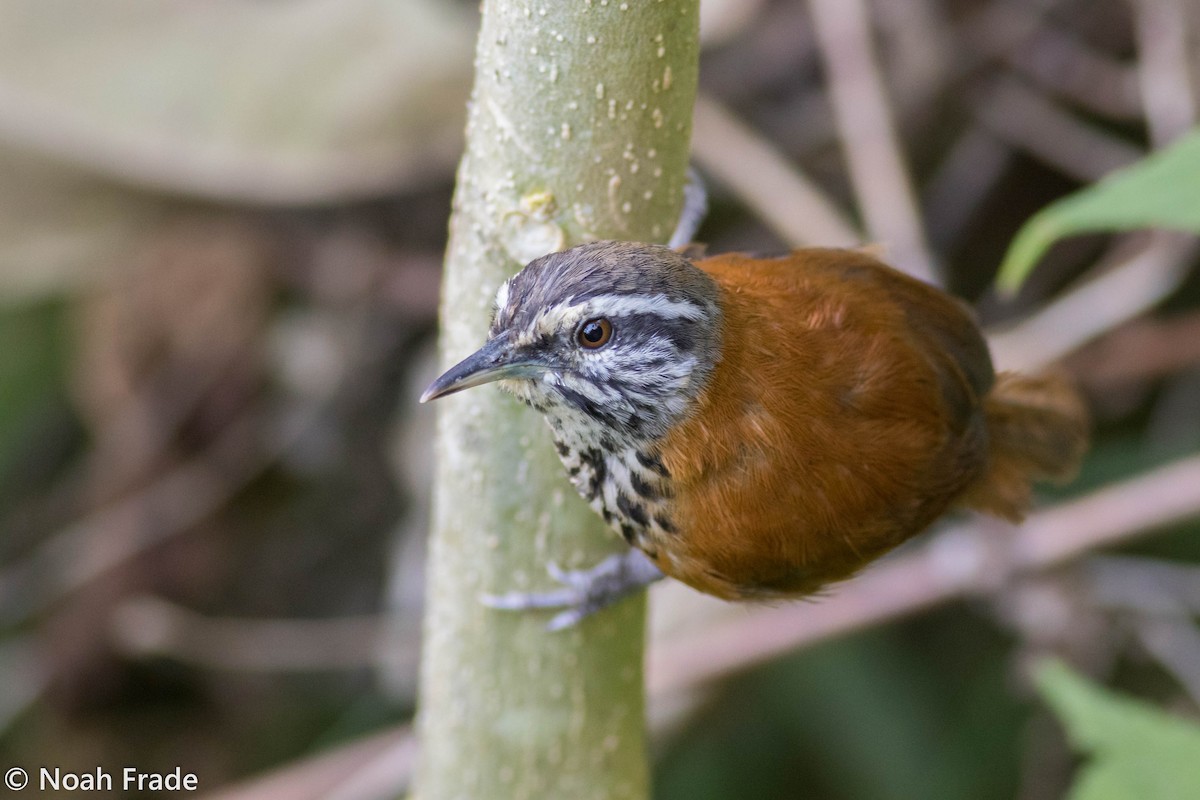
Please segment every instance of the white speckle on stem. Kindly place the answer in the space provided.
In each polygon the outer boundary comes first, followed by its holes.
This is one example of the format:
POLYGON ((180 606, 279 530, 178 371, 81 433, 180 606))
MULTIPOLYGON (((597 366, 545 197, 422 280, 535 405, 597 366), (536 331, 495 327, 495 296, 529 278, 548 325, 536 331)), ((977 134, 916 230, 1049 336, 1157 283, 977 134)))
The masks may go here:
POLYGON ((619 194, 622 184, 621 176, 617 174, 613 174, 610 178, 608 185, 608 191, 609 209, 611 216, 615 219, 619 219, 622 212, 628 214, 631 208, 627 208, 629 203, 620 204, 619 194))

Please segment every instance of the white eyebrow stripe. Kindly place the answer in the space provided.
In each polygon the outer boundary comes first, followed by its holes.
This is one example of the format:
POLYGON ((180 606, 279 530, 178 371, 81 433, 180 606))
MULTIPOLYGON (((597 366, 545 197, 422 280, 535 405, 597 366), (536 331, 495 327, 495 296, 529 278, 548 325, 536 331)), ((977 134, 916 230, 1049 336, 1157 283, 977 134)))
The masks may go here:
POLYGON ((573 308, 583 313, 601 313, 617 317, 630 315, 651 314, 667 319, 676 319, 699 320, 705 316, 705 308, 687 301, 673 300, 662 294, 650 295, 608 294, 593 296, 581 302, 575 302, 573 298, 556 305, 550 313, 555 317, 560 318, 573 308))
POLYGON ((511 279, 503 281, 498 289, 495 298, 495 304, 498 311, 503 311, 507 306, 509 295, 511 279))

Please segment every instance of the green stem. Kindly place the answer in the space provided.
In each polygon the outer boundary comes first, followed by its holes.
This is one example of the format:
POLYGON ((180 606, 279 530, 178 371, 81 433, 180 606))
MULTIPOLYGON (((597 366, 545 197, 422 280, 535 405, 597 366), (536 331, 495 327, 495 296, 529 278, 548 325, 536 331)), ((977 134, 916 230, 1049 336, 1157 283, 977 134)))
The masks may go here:
MULTIPOLYGON (((479 603, 479 594, 549 588, 545 565, 552 560, 567 568, 587 567, 621 546, 569 487, 542 419, 493 387, 481 387, 440 401, 436 482, 419 724, 422 749, 415 794, 423 800, 458 798, 647 798, 649 793, 644 734, 643 657, 644 600, 626 601, 565 632, 545 633, 547 615, 491 611, 479 603)), ((681 208, 697 74, 698 0, 485 0, 465 155, 460 165, 442 303, 442 360, 448 367, 485 341, 492 299, 500 283, 534 257, 590 239, 666 241, 681 208)))

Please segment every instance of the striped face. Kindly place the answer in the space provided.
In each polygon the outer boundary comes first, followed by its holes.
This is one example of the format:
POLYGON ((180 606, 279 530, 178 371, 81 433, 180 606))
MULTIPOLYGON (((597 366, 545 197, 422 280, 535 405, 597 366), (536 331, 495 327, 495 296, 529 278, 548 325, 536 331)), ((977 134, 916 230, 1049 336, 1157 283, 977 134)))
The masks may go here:
POLYGON ((602 241, 537 259, 499 289, 489 341, 506 340, 508 351, 534 367, 501 381, 501 386, 546 415, 560 441, 575 450, 599 447, 608 450, 655 440, 686 414, 719 357, 721 320, 715 283, 681 255, 665 247, 602 241))

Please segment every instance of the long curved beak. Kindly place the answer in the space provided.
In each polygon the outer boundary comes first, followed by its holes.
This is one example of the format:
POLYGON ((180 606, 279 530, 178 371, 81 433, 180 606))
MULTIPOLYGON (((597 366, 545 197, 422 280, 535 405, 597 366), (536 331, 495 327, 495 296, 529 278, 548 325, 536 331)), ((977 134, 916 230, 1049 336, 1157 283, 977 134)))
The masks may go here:
POLYGON ((424 403, 476 386, 503 379, 536 375, 546 370, 547 366, 541 362, 521 353, 513 346, 509 335, 503 334, 489 341, 480 349, 447 371, 433 382, 420 397, 420 402, 424 403))

